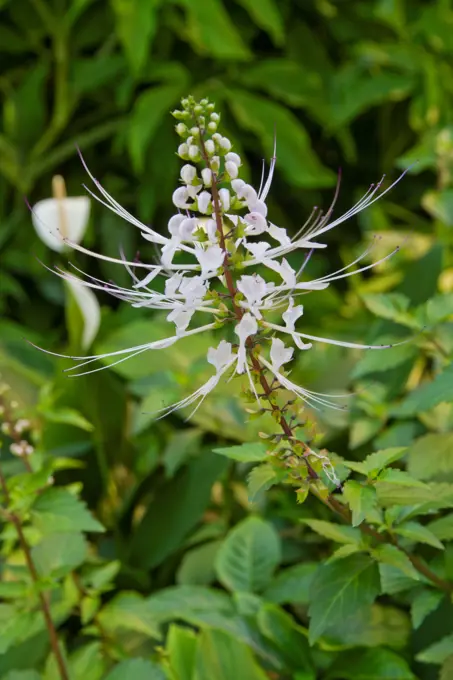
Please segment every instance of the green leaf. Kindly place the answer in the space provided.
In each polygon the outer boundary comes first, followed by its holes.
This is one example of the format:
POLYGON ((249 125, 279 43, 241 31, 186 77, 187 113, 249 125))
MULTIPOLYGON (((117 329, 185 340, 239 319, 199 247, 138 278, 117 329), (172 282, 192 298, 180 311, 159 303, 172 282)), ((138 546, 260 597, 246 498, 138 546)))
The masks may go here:
POLYGON ((400 417, 414 415, 431 409, 443 402, 449 402, 453 401, 453 363, 441 373, 436 376, 433 381, 424 384, 411 392, 409 396, 403 401, 401 405, 393 409, 394 414, 400 417))
POLYGON ((168 676, 160 666, 146 659, 135 658, 122 661, 116 666, 105 676, 105 680, 167 680, 168 676))
POLYGON ((134 72, 138 73, 146 62, 150 50, 151 42, 154 36, 156 29, 156 10, 163 0, 136 0, 132 3, 127 0, 111 0, 112 7, 114 11, 116 20, 116 31, 121 42, 127 58, 134 72))
POLYGON ((192 44, 195 51, 203 55, 211 55, 220 60, 246 60, 251 57, 251 53, 245 44, 226 10, 220 0, 178 0, 180 4, 187 10, 187 18, 185 24, 185 34, 192 44))
POLYGON ((385 545, 380 545, 373 549, 373 554, 379 562, 382 562, 400 570, 407 576, 415 580, 420 580, 420 575, 414 567, 405 553, 394 545, 384 544, 385 545))
POLYGON ((219 454, 236 461, 244 463, 259 462, 266 459, 268 447, 263 442, 257 442, 255 443, 245 443, 241 445, 237 445, 223 448, 219 448, 213 449, 213 452, 219 454))
POLYGON ((265 604, 260 609, 258 613, 257 620, 258 626, 262 634, 269 639, 273 646, 277 647, 283 659, 286 666, 293 670, 298 670, 302 669, 311 670, 312 668, 309 646, 306 631, 295 623, 293 618, 279 607, 273 604, 265 604))
POLYGON ((119 630, 134 631, 155 639, 160 640, 161 636, 158 622, 150 609, 148 602, 136 593, 132 593, 122 592, 113 599, 99 612, 98 617, 104 629, 110 633, 115 633, 119 630))
POLYGON ((379 572, 375 562, 367 556, 360 554, 356 554, 320 567, 314 578, 310 591, 310 606, 309 610, 310 620, 309 636, 311 645, 328 629, 333 629, 350 616, 357 613, 360 609, 369 606, 379 594, 380 588, 379 572))
POLYGON ((377 498, 375 489, 371 486, 367 486, 351 480, 345 483, 343 492, 352 512, 352 523, 354 527, 359 525, 366 519, 372 519, 375 515, 377 507, 377 498))
POLYGON ((411 603, 411 615, 413 626, 416 630, 418 628, 428 615, 436 610, 444 596, 444 593, 430 589, 426 588, 416 594, 411 603))
POLYGON ((267 680, 267 675, 257 664, 248 646, 226 632, 209 628, 202 631, 199 637, 196 655, 195 670, 192 680, 231 680, 241 678, 247 678, 247 680, 267 680))
POLYGON ((426 488, 426 484, 415 478, 410 476, 406 471, 397 469, 388 468, 383 471, 379 476, 379 481, 389 484, 394 484, 401 487, 408 486, 406 487, 426 488))
POLYGON ((200 519, 209 502, 212 485, 228 465, 225 459, 204 451, 202 454, 176 473, 175 477, 165 483, 155 490, 154 495, 143 517, 132 538, 130 546, 132 563, 146 569, 156 566, 181 546, 181 542, 200 519), (161 519, 156 522, 156 515, 161 519))
POLYGON ((197 428, 188 428, 181 431, 175 432, 171 437, 163 453, 163 463, 168 477, 173 477, 175 473, 185 461, 198 452, 202 436, 202 431, 197 428))
POLYGON ((259 493, 267 490, 279 482, 280 476, 269 463, 253 467, 248 477, 248 497, 250 502, 254 502, 259 493))
POLYGON ((432 664, 441 664, 446 661, 446 659, 453 655, 453 633, 443 638, 437 642, 431 645, 416 655, 416 660, 420 662, 432 664))
POLYGON ((356 651, 346 652, 336 659, 326 678, 331 679, 341 678, 343 680, 416 680, 407 663, 405 660, 393 652, 384 648, 376 648, 363 651, 356 651))
POLYGON ((300 187, 323 187, 330 186, 335 182, 333 172, 323 167, 311 147, 309 136, 296 117, 283 107, 263 97, 240 90, 229 91, 228 102, 238 122, 243 128, 256 134, 260 139, 267 157, 272 157, 274 144, 274 134, 276 134, 278 155, 282 170, 293 185, 300 187))
POLYGON ((453 655, 450 655, 444 662, 440 671, 439 680, 450 680, 453 676, 453 655))
POLYGON ((241 83, 250 88, 258 88, 281 100, 289 106, 313 106, 313 98, 319 94, 322 87, 322 78, 316 70, 311 71, 297 62, 281 58, 275 59, 265 59, 248 66, 240 76, 241 83))
POLYGON ((410 521, 394 527, 393 531, 398 534, 407 538, 413 541, 427 544, 442 550, 445 549, 443 545, 433 533, 426 527, 414 521, 410 521))
POLYGON ((433 521, 427 525, 427 529, 440 540, 453 540, 453 514, 450 514, 433 521))
POLYGON ((418 354, 418 350, 412 345, 407 344, 393 347, 381 352, 366 352, 363 357, 354 367, 351 374, 352 378, 357 379, 372 373, 380 373, 394 368, 406 362, 415 360, 418 354))
POLYGON ((358 545, 361 541, 361 534, 359 530, 353 528, 321 520, 311 519, 305 519, 301 521, 310 527, 314 531, 324 537, 339 543, 350 544, 358 545))
MULTIPOLYGON (((432 485, 427 484, 423 487, 417 487, 378 481, 374 485, 376 490, 378 501, 381 506, 402 505, 412 505, 430 503, 443 503, 441 498, 436 499, 433 495, 433 490, 432 485)), ((447 504, 439 507, 447 507, 453 503, 453 494, 447 489, 448 498, 443 502, 447 504)))
POLYGON ((422 204, 426 211, 436 219, 439 220, 448 226, 453 226, 453 189, 447 188, 440 191, 427 191, 422 198, 422 204))
POLYGON ((87 552, 87 545, 83 536, 78 533, 55 533, 46 535, 44 539, 32 549, 32 557, 38 572, 40 576, 57 578, 65 575, 82 564, 86 558, 87 552))
POLYGON ((230 590, 235 591, 260 592, 267 587, 281 558, 280 539, 272 525, 256 517, 249 517, 238 524, 230 531, 217 555, 216 564, 216 570, 219 581, 230 590))
POLYGON ((275 45, 282 45, 284 38, 284 28, 282 18, 278 8, 278 4, 272 0, 262 0, 258 3, 253 0, 238 0, 241 5, 245 8, 250 15, 256 25, 265 30, 271 37, 275 45))
POLYGON ((429 434, 420 438, 410 447, 408 457, 408 468, 410 473, 419 479, 431 480, 430 479, 449 481, 453 481, 453 433, 442 433, 440 434, 429 434))
POLYGON ((345 645, 357 647, 373 647, 384 646, 396 649, 403 649, 407 646, 411 632, 410 620, 406 612, 392 606, 383 606, 379 604, 375 604, 368 608, 363 610, 359 616, 345 622, 345 624, 337 627, 334 633, 335 639, 345 645))
POLYGON ((410 299, 401 293, 387 293, 385 294, 370 294, 363 296, 364 303, 370 311, 377 316, 384 318, 409 327, 419 329, 418 321, 407 311, 410 305, 410 299))
POLYGON ((95 429, 93 424, 90 422, 78 411, 71 408, 59 407, 54 409, 46 408, 40 409, 41 413, 47 421, 55 423, 68 424, 88 432, 91 432, 95 429))
POLYGON ((153 624, 178 619, 190 621, 194 620, 200 615, 211 613, 233 617, 234 607, 230 596, 221 590, 198 586, 179 585, 163 589, 145 599, 144 610, 153 624))
POLYGON ((194 548, 186 553, 182 559, 176 575, 176 580, 178 584, 193 585, 208 585, 215 580, 215 571, 214 567, 216 556, 223 541, 213 541, 194 548))
POLYGON ((187 628, 173 624, 169 628, 166 643, 166 651, 169 656, 171 668, 175 673, 178 680, 192 680, 195 666, 197 639, 195 632, 187 628))
POLYGON ((308 604, 311 584, 318 565, 314 562, 308 562, 287 567, 279 571, 263 593, 263 598, 268 601, 280 604, 294 603, 295 604, 308 604))
POLYGON ((96 641, 89 644, 84 645, 71 655, 69 662, 70 670, 74 678, 82 678, 85 680, 99 680, 104 677, 105 669, 105 660, 101 642, 96 641))
POLYGON ((351 425, 349 436, 349 444, 351 449, 355 449, 369 441, 378 433, 381 431, 383 423, 381 418, 373 417, 361 417, 356 419, 355 419, 351 425))
POLYGON ((379 563, 379 569, 381 581, 381 593, 392 595, 396 593, 413 589, 417 585, 412 578, 410 578, 403 573, 399 568, 394 567, 389 564, 379 563))
POLYGON ((103 532, 104 528, 91 514, 86 507, 85 503, 66 490, 61 488, 52 488, 46 490, 37 497, 31 509, 33 523, 43 534, 47 534, 59 532, 67 533, 84 531, 89 532, 103 532))
POLYGON ((42 676, 38 672, 34 670, 13 670, 2 676, 2 680, 42 680, 42 676))
POLYGON ((181 95, 181 85, 164 85, 147 89, 140 94, 135 101, 134 107, 131 113, 128 130, 128 147, 135 172, 139 174, 143 172, 148 147, 163 118, 175 104, 181 95))
POLYGON ((388 465, 402 458, 406 454, 407 447, 395 447, 387 449, 381 450, 367 456, 363 462, 368 475, 373 477, 388 465))

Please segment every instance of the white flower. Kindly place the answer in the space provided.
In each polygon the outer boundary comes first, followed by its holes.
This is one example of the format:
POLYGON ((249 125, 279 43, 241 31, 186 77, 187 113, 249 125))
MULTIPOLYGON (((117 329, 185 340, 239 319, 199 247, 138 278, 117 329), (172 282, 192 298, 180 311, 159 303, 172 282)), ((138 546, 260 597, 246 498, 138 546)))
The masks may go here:
POLYGON ((181 221, 179 229, 179 235, 182 241, 188 241, 192 240, 192 236, 193 232, 197 229, 198 225, 198 218, 186 218, 181 221))
POLYGON ((189 195, 187 187, 183 186, 178 188, 173 192, 172 201, 176 208, 185 209, 189 207, 189 205, 187 202, 189 195))
POLYGON ((240 374, 244 373, 247 369, 246 340, 257 333, 258 327, 257 321, 251 314, 247 312, 242 317, 240 321, 235 328, 235 332, 239 339, 239 345, 237 357, 237 373, 240 374))
POLYGON ((231 161, 227 161, 225 164, 225 169, 230 178, 233 179, 237 178, 239 170, 237 165, 231 161))
POLYGON ((215 145, 213 141, 211 140, 206 140, 206 141, 204 144, 205 149, 208 156, 212 156, 215 152, 215 145))
POLYGON ((178 146, 178 149, 177 153, 183 160, 188 159, 189 155, 189 147, 187 143, 183 143, 178 146))
POLYGON ((294 301, 291 296, 289 299, 289 304, 287 309, 282 315, 283 321, 285 322, 287 331, 292 335, 293 340, 299 349, 304 350, 310 349, 312 347, 312 343, 303 343, 301 339, 298 335, 294 333, 295 329, 295 323, 303 314, 303 305, 294 306, 294 301))
POLYGON ((200 244, 196 244, 200 246, 195 249, 195 255, 201 267, 201 272, 203 277, 212 273, 215 273, 223 265, 225 254, 223 250, 217 245, 208 246, 205 250, 200 244))
POLYGON ((277 372, 279 371, 282 365, 291 361, 293 357, 294 349, 290 347, 291 348, 286 348, 282 340, 278 338, 274 337, 272 340, 270 355, 272 366, 274 371, 277 372))
POLYGON ((242 164, 242 162, 240 157, 237 153, 233 152, 230 152, 225 155, 225 162, 227 163, 231 163, 235 164, 238 169, 242 164))
POLYGON ((207 191, 203 191, 199 194, 198 199, 198 209, 201 213, 206 214, 208 213, 211 206, 211 194, 207 191))
POLYGON ((210 347, 207 354, 207 361, 216 368, 216 373, 218 373, 228 365, 230 365, 233 359, 235 358, 232 352, 232 347, 231 343, 222 340, 216 349, 210 347))
POLYGON ((92 290, 84 286, 82 282, 74 280, 67 280, 67 284, 75 302, 81 314, 83 321, 83 328, 81 340, 81 345, 82 349, 86 349, 91 346, 98 332, 101 321, 101 314, 99 302, 92 290))
POLYGON ((181 169, 180 174, 182 181, 186 184, 192 184, 197 175, 196 169, 193 165, 185 164, 181 169))
POLYGON ((196 162, 196 161, 200 160, 200 151, 198 146, 194 144, 190 144, 189 146, 188 153, 190 159, 196 162))
POLYGON ((180 214, 176 214, 171 217, 168 223, 168 229, 171 235, 174 236, 178 236, 179 234, 179 229, 181 224, 186 218, 184 215, 180 214))
POLYGON ((230 150, 232 146, 231 142, 228 138, 224 137, 222 137, 219 142, 219 145, 222 150, 227 152, 230 151, 230 150))
POLYGON ((267 230, 267 224, 266 220, 264 216, 258 212, 252 212, 245 215, 244 219, 247 224, 246 233, 249 235, 259 235, 263 233, 267 230))
POLYGON ((209 168, 203 168, 201 172, 203 183, 206 187, 211 187, 212 185, 212 170, 209 168))
POLYGON ((246 308, 255 316, 260 320, 262 317, 259 307, 262 305, 263 299, 272 289, 274 285, 273 283, 267 283, 261 276, 257 275, 250 276, 244 275, 237 282, 237 289, 243 294, 246 299, 246 303, 242 302, 241 305, 246 308))
POLYGON ((228 189, 227 188, 223 188, 219 190, 219 197, 221 205, 224 211, 228 211, 230 208, 230 193, 228 189))
POLYGON ((268 231, 269 231, 270 236, 279 242, 283 246, 289 246, 291 243, 291 239, 289 238, 285 229, 277 227, 277 226, 271 223, 268 231))

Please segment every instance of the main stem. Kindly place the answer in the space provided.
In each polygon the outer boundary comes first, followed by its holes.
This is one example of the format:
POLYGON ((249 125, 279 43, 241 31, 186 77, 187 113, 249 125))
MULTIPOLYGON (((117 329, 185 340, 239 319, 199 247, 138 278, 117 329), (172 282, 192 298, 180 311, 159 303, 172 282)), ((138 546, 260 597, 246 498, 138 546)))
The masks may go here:
MULTIPOLYGON (((49 636, 51 647, 57 663, 61 679, 66 680, 70 679, 61 650, 55 626, 52 619, 47 594, 43 592, 37 587, 38 597, 40 605, 49 636)), ((25 536, 20 519, 15 513, 9 513, 9 518, 16 530, 21 548, 23 551, 28 569, 33 582, 36 586, 39 586, 39 576, 32 558, 31 551, 25 536)), ((0 486, 6 501, 8 507, 10 503, 10 497, 6 481, 0 470, 0 486)))

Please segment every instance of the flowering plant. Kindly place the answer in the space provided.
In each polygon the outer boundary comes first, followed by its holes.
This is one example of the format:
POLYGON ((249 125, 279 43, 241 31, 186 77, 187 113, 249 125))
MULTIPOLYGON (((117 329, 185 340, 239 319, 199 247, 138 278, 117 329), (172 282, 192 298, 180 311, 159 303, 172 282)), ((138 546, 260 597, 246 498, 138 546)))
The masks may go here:
MULTIPOLYGON (((372 264, 361 264, 370 248, 346 266, 328 275, 312 280, 306 279, 305 268, 314 250, 326 247, 318 238, 384 196, 395 183, 379 194, 381 182, 375 185, 344 215, 331 220, 336 197, 326 213, 315 210, 292 239, 285 229, 274 224, 268 218, 267 197, 271 188, 276 161, 275 149, 266 177, 264 173, 258 190, 240 178, 242 162, 228 138, 218 132, 220 116, 207 98, 198 102, 191 96, 182 100, 182 109, 172 112, 177 121, 176 130, 181 140, 177 153, 184 162, 180 172, 180 186, 174 190, 172 201, 177 211, 168 222, 168 236, 164 236, 131 215, 94 179, 82 157, 82 162, 99 193, 87 189, 94 198, 141 231, 142 237, 155 245, 159 253, 157 265, 127 260, 123 254, 118 259, 88 250, 77 242, 61 236, 66 245, 94 257, 123 265, 131 277, 131 289, 105 282, 82 272, 83 279, 57 268, 57 273, 67 281, 81 283, 91 289, 105 291, 133 306, 168 311, 167 321, 175 325, 175 332, 165 339, 99 355, 70 357, 78 363, 68 371, 88 366, 100 359, 113 359, 112 366, 149 350, 162 350, 187 337, 215 329, 230 332, 229 340, 224 338, 208 350, 207 361, 214 367, 214 374, 190 395, 161 409, 160 417, 195 404, 190 418, 221 379, 246 373, 250 389, 248 396, 259 404, 257 414, 269 410, 284 432, 276 437, 280 453, 286 449, 282 442, 291 443, 290 453, 296 452, 297 479, 308 476, 313 480, 320 481, 316 468, 323 471, 329 480, 338 485, 339 481, 328 458, 295 439, 292 423, 298 418, 286 413, 293 400, 279 406, 275 393, 282 388, 312 408, 344 409, 336 400, 349 396, 320 393, 295 384, 284 368, 293 360, 295 349, 306 352, 315 342, 381 351, 392 345, 366 345, 311 335, 296 329, 296 322, 303 316, 303 305, 298 303, 301 295, 327 288, 331 282, 365 271, 387 260, 398 248, 372 264), (308 252, 297 272, 285 258, 289 253, 301 249, 308 252), (151 285, 159 277, 165 277, 164 291, 160 292, 151 285), (207 315, 210 322, 192 326, 193 319, 207 315), (277 283, 256 272, 257 267, 264 273, 270 270, 277 283), (275 315, 281 312, 281 323, 275 323, 275 315)), ((102 366, 72 373, 79 375, 103 370, 102 366)))

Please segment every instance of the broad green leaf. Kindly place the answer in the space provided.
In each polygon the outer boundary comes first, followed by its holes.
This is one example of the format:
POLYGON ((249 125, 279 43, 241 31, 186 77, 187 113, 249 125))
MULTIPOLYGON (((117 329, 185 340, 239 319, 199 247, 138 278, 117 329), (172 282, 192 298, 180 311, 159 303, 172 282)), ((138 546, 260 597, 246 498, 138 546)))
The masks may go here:
POLYGON ((182 559, 176 575, 176 580, 178 584, 187 585, 208 585, 215 580, 215 571, 214 567, 216 556, 223 541, 212 541, 187 551, 182 559))
POLYGON ((262 461, 266 459, 268 447, 263 442, 257 442, 253 443, 245 443, 245 444, 213 449, 213 452, 219 454, 236 461, 246 463, 262 461))
POLYGON ((332 633, 335 639, 345 645, 351 645, 363 647, 373 647, 384 646, 396 649, 404 649, 408 642, 411 632, 410 620, 406 612, 391 606, 383 606, 379 604, 375 604, 364 610, 360 615, 344 622, 344 625, 338 626, 332 633))
POLYGON ((70 656, 69 663, 70 670, 74 678, 84 678, 84 680, 100 680, 104 675, 106 668, 106 664, 101 642, 97 641, 82 646, 70 656))
POLYGON ((407 663, 404 659, 393 652, 384 648, 377 648, 364 651, 356 650, 344 653, 337 658, 332 666, 326 677, 327 679, 358 680, 417 680, 411 671, 407 663))
POLYGON ((436 324, 451 319, 453 316, 453 292, 441 294, 435 296, 428 301, 425 306, 426 310, 427 320, 429 324, 436 324))
POLYGON ((274 133, 277 138, 277 151, 282 170, 288 179, 294 186, 305 187, 320 187, 331 186, 334 182, 334 176, 332 172, 323 167, 311 147, 309 136, 296 117, 283 107, 263 97, 240 90, 229 91, 228 102, 238 123, 247 130, 257 135, 260 139, 265 152, 268 158, 272 157, 274 144, 274 133))
POLYGON ((442 550, 445 549, 443 545, 433 533, 426 527, 414 521, 410 521, 394 527, 393 531, 398 534, 407 538, 413 541, 427 544, 442 550))
POLYGON ((276 45, 282 45, 284 38, 284 27, 278 4, 275 0, 261 0, 258 3, 253 0, 238 0, 241 5, 247 10, 256 25, 263 29, 272 37, 273 41, 276 45))
POLYGON ((235 591, 260 592, 269 585, 274 571, 281 559, 280 539, 272 525, 257 517, 249 517, 235 526, 229 533, 217 554, 216 565, 216 570, 219 581, 230 590, 235 591))
POLYGON ((411 615, 413 626, 416 630, 429 614, 435 611, 443 598, 444 598, 444 594, 441 592, 426 588, 416 594, 411 603, 411 615))
POLYGON ((448 226, 453 226, 453 191, 450 187, 439 191, 432 190, 425 193, 422 198, 422 204, 426 211, 430 213, 434 218, 441 221, 448 226))
POLYGON ((18 610, 11 604, 0 604, 0 655, 5 654, 9 648, 27 639, 30 634, 30 629, 36 624, 36 613, 29 611, 22 611, 18 610))
POLYGON ((448 657, 444 662, 440 671, 439 680, 450 680, 453 676, 453 654, 448 657))
POLYGON ((168 477, 173 477, 175 473, 182 465, 185 461, 198 452, 202 436, 201 430, 197 428, 189 428, 175 432, 171 437, 163 453, 163 463, 168 477))
POLYGON ((415 360, 418 354, 417 348, 412 345, 408 344, 406 345, 396 346, 382 352, 366 352, 353 369, 351 375, 355 380, 371 373, 381 373, 401 365, 406 362, 415 360))
POLYGON ((415 580, 420 580, 420 575, 414 567, 405 553, 394 545, 385 544, 377 546, 373 551, 373 554, 376 558, 379 561, 401 570, 406 576, 415 580))
POLYGON ((313 519, 305 519, 301 521, 310 527, 314 531, 324 537, 339 543, 350 544, 359 544, 361 541, 361 535, 360 530, 326 521, 313 519))
POLYGON ((389 464, 398 460, 404 456, 406 452, 406 447, 395 447, 387 449, 381 450, 367 456, 363 462, 363 464, 369 476, 374 476, 389 464))
POLYGON ((434 479, 445 481, 453 480, 453 433, 442 433, 440 434, 429 434, 420 438, 410 447, 408 455, 408 470, 415 478, 427 480, 434 479))
POLYGON ((240 35, 222 3, 221 0, 177 0, 187 11, 187 18, 185 24, 185 34, 192 44, 195 51, 203 55, 211 55, 220 60, 246 60, 250 58, 251 54, 248 48, 244 43, 240 35))
POLYGON ((232 680, 242 678, 249 680, 267 680, 267 674, 260 668, 248 646, 231 635, 220 630, 206 629, 200 633, 196 652, 195 671, 192 678, 196 680, 232 680))
POLYGON ((322 85, 322 78, 316 70, 310 71, 297 62, 279 58, 277 59, 264 59, 251 65, 240 75, 241 83, 250 88, 257 88, 266 92, 290 106, 308 106, 313 105, 313 97, 318 95, 322 85))
POLYGON ((293 618, 286 612, 279 607, 273 604, 265 604, 260 609, 258 613, 257 620, 258 626, 261 633, 268 638, 271 643, 276 646, 284 661, 286 666, 293 670, 297 670, 304 669, 311 670, 312 665, 309 645, 306 631, 296 624, 293 618))
POLYGON ((177 472, 176 475, 158 488, 132 538, 130 546, 132 563, 146 569, 156 566, 172 553, 180 548, 182 542, 201 517, 210 500, 211 487, 224 470, 227 464, 226 459, 204 451, 199 456, 177 472), (158 515, 160 522, 155 522, 158 515))
POLYGON ((122 661, 116 666, 105 676, 105 680, 167 680, 168 676, 162 667, 146 659, 135 658, 122 661))
POLYGON ((150 50, 151 42, 154 36, 157 26, 157 19, 156 15, 157 9, 163 0, 136 0, 132 3, 127 0, 111 0, 116 20, 116 31, 121 42, 127 58, 133 70, 138 73, 144 65, 150 50))
POLYGON ((126 69, 126 64, 124 56, 116 53, 97 57, 97 68, 93 69, 92 59, 88 58, 83 58, 79 57, 73 61, 71 75, 71 87, 73 92, 76 96, 85 95, 89 93, 95 92, 100 88, 118 81, 118 78, 123 74, 126 69))
POLYGON ((365 549, 358 544, 349 544, 351 543, 340 546, 342 547, 336 549, 328 559, 327 562, 332 562, 336 560, 342 559, 358 552, 364 551, 362 550, 365 549))
POLYGON ((379 481, 389 484, 394 484, 401 487, 405 486, 419 488, 421 489, 426 488, 426 484, 408 474, 406 471, 392 468, 386 468, 379 476, 379 481))
POLYGON ((178 585, 160 590, 146 599, 144 609, 155 627, 157 622, 164 622, 176 619, 190 620, 191 616, 206 613, 215 613, 224 615, 230 619, 234 613, 234 607, 230 596, 223 591, 199 586, 178 585))
POLYGON ((136 99, 130 118, 128 132, 128 148, 134 168, 137 173, 142 173, 149 144, 163 118, 176 103, 181 94, 181 87, 173 85, 163 85, 145 90, 136 99))
POLYGON ((38 672, 34 670, 13 670, 4 675, 2 680, 42 680, 42 676, 38 672))
POLYGON ((453 540, 453 514, 450 514, 433 521, 427 525, 427 529, 440 540, 453 540))
POLYGON ((86 531, 87 532, 103 532, 104 528, 91 514, 86 507, 85 503, 65 489, 59 488, 47 489, 36 498, 31 510, 33 523, 43 534, 49 534, 59 532, 65 533, 86 531))
POLYGON ((98 615, 99 620, 106 631, 110 633, 115 633, 119 630, 133 631, 138 632, 155 639, 160 640, 161 636, 159 627, 159 623, 150 611, 147 601, 137 594, 133 593, 122 592, 104 606, 98 615))
POLYGON ((379 563, 379 568, 381 583, 381 593, 391 595, 413 589, 418 585, 413 579, 407 576, 398 568, 394 567, 389 564, 379 563))
POLYGON ((379 572, 376 563, 368 556, 357 554, 328 564, 320 566, 313 580, 310 591, 310 606, 309 610, 310 620, 310 643, 312 644, 328 629, 333 629, 347 618, 373 603, 380 590, 379 572))
POLYGON ((14 600, 25 597, 29 593, 30 589, 30 585, 26 583, 18 581, 0 581, 0 598, 7 600, 14 600))
POLYGON ((317 568, 317 564, 313 562, 307 562, 287 567, 279 571, 267 587, 263 594, 265 600, 279 604, 295 603, 308 604, 309 600, 309 594, 312 581, 317 568))
POLYGON ((94 429, 94 425, 85 418, 80 412, 75 409, 62 407, 56 408, 44 408, 39 410, 46 420, 50 422, 65 424, 74 426, 88 432, 92 432, 94 429))
POLYGON ((169 629, 166 642, 166 652, 168 653, 171 667, 174 671, 178 680, 192 680, 194 671, 197 642, 196 633, 188 628, 172 624, 169 629))
POLYGON ((436 376, 433 381, 424 384, 413 391, 410 394, 402 403, 402 404, 394 409, 394 414, 400 417, 414 415, 431 409, 443 402, 449 402, 453 401, 453 363, 441 373, 436 376))
POLYGON ((381 418, 373 417, 361 417, 354 420, 351 426, 349 434, 349 447, 353 450, 371 440, 375 435, 381 431, 383 423, 381 418))
POLYGON ((373 519, 376 513, 377 503, 376 491, 373 487, 364 485, 351 480, 346 482, 344 486, 344 495, 349 505, 352 512, 352 523, 354 527, 360 525, 366 519, 373 519))
POLYGON ((436 642, 417 654, 416 660, 420 662, 432 664, 443 664, 453 653, 453 634, 447 636, 436 642))
MULTIPOLYGON (((393 505, 413 505, 420 504, 424 506, 428 503, 436 504, 437 503, 442 503, 442 499, 433 496, 433 486, 427 484, 423 487, 417 487, 385 482, 378 480, 375 484, 376 491, 379 504, 385 507, 393 505)), ((448 507, 453 504, 453 490, 445 489, 447 497, 439 507, 448 507)))
POLYGON ((248 476, 248 497, 250 502, 254 502, 259 493, 269 489, 279 481, 280 477, 275 470, 270 464, 262 464, 254 467, 248 476))
POLYGON ((80 566, 86 558, 87 552, 87 544, 82 534, 78 533, 60 533, 48 533, 43 540, 32 549, 32 557, 40 576, 57 578, 65 575, 80 566))
POLYGON ((369 294, 362 297, 368 309, 373 313, 378 316, 412 328, 420 327, 417 321, 408 311, 410 304, 410 300, 404 295, 400 293, 388 293, 384 294, 369 294))

